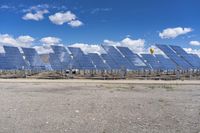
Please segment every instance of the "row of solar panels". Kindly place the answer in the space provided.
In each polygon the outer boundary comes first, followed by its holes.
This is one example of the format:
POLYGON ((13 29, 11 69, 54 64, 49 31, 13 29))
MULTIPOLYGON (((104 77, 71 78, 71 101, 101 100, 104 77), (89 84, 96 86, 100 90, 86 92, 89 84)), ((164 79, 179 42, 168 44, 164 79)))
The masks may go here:
POLYGON ((180 69, 184 70, 193 69, 200 69, 200 59, 198 55, 190 54, 184 51, 181 47, 177 46, 167 45, 155 45, 161 50, 162 50, 165 55, 157 54, 154 55, 150 54, 143 54, 139 55, 132 52, 129 48, 125 47, 119 47, 102 45, 102 48, 107 52, 103 54, 91 53, 85 54, 80 48, 70 47, 66 48, 62 46, 52 46, 53 53, 49 53, 48 63, 44 63, 40 56, 35 49, 31 48, 22 48, 22 54, 17 47, 8 46, 4 46, 5 53, 0 55, 0 70, 21 70, 25 69, 30 70, 65 70, 70 69, 91 70, 114 70, 112 69, 142 70, 146 69, 149 70, 171 70, 180 69))

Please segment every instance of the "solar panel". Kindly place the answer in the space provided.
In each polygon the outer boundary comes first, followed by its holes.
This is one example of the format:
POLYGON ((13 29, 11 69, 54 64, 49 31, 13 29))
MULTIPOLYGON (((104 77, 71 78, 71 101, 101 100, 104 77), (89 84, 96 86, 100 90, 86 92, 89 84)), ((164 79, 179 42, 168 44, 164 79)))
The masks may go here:
POLYGON ((108 46, 102 45, 102 46, 105 50, 111 57, 118 65, 119 66, 121 67, 119 68, 123 68, 133 70, 134 69, 134 65, 130 62, 126 59, 128 58, 126 58, 113 46, 108 46))
POLYGON ((53 50, 55 55, 53 56, 57 56, 57 57, 60 61, 62 65, 63 70, 64 69, 68 69, 71 61, 71 57, 69 53, 68 52, 65 47, 61 46, 57 46, 53 45, 51 46, 53 50))
POLYGON ((105 54, 101 54, 101 56, 103 59, 104 61, 105 59, 106 64, 108 64, 111 70, 112 69, 120 69, 120 66, 109 56, 111 55, 105 54))
POLYGON ((189 54, 185 51, 184 50, 184 49, 179 46, 170 45, 171 48, 181 57, 192 66, 195 68, 200 68, 200 64, 197 59, 193 57, 193 56, 189 54))
POLYGON ((141 54, 142 58, 150 65, 151 69, 156 70, 164 69, 159 62, 153 55, 149 54, 141 54))
POLYGON ((59 70, 63 70, 64 69, 62 64, 59 59, 58 56, 53 53, 50 53, 49 56, 49 62, 51 66, 52 69, 58 71, 59 70))
POLYGON ((194 54, 190 54, 194 59, 195 57, 195 59, 198 63, 199 65, 200 63, 200 57, 198 55, 194 54))
POLYGON ((168 58, 164 57, 163 55, 157 54, 155 56, 156 58, 162 66, 162 68, 165 68, 162 70, 175 70, 177 67, 175 63, 168 58))
POLYGON ((175 63, 176 63, 179 68, 184 69, 190 69, 193 67, 189 64, 183 59, 179 56, 171 49, 166 45, 162 45, 156 44, 157 47, 164 52, 166 56, 167 56, 175 63))
POLYGON ((18 70, 25 69, 29 69, 29 67, 27 63, 25 61, 22 55, 17 47, 7 46, 3 46, 5 51, 5 57, 7 61, 8 68, 13 69, 20 69, 18 70))
POLYGON ((88 55, 92 61, 94 65, 97 70, 104 70, 109 69, 109 65, 105 63, 101 57, 96 53, 89 53, 88 55))
POLYGON ((45 69, 45 65, 43 61, 42 61, 40 57, 34 48, 22 48, 25 58, 28 62, 32 70, 36 70, 34 69, 38 70, 39 69, 40 70, 44 70, 45 69))
POLYGON ((140 56, 132 52, 129 48, 125 47, 117 47, 118 50, 119 48, 119 50, 125 57, 127 59, 133 64, 135 70, 136 69, 147 69, 148 67, 145 63, 140 57, 140 56))
POLYGON ((5 53, 1 53, 0 56, 0 70, 8 70, 13 68, 9 61, 7 59, 5 55, 5 53))
POLYGON ((93 65, 91 60, 88 56, 84 54, 82 50, 79 48, 72 47, 68 47, 68 48, 72 54, 73 58, 71 64, 72 67, 76 69, 86 69, 88 70, 95 69, 94 65, 93 65))

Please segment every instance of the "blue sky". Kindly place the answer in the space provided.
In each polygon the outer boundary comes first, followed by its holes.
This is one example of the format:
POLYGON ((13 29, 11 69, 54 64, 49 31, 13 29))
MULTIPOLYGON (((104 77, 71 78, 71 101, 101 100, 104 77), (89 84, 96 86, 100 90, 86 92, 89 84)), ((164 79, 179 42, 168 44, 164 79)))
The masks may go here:
POLYGON ((55 37, 61 39, 56 41, 67 45, 76 43, 95 44, 101 44, 105 42, 104 40, 114 41, 119 43, 128 38, 134 40, 142 39, 146 48, 156 43, 173 44, 198 50, 200 46, 200 23, 199 9, 200 1, 198 0, 116 0, 49 0, 44 0, 46 1, 38 0, 1 0, 0 5, 0 15, 1 19, 0 24, 0 32, 1 36, 6 34, 16 40, 20 36, 29 36, 35 39, 33 45, 42 45, 41 39, 47 37, 55 37), (64 20, 59 20, 57 17, 61 14, 54 15, 58 13, 64 14, 68 12, 67 17, 72 17, 64 20), (164 37, 159 36, 159 33, 163 33, 164 37), (35 16, 38 11, 40 16, 35 16), (169 29, 165 33, 164 32, 165 29, 169 29), (51 15, 53 19, 49 19, 51 15), (28 18, 26 15, 29 13, 28 18), (31 12, 32 16, 29 16, 31 12), (173 35, 175 31, 176 35, 173 35))

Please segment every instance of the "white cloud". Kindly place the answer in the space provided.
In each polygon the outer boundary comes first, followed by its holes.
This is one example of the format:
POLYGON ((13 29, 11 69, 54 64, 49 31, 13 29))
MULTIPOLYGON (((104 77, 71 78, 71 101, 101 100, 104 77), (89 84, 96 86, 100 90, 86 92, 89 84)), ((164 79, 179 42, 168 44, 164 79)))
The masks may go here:
POLYGON ((17 44, 17 41, 11 36, 7 34, 0 34, 0 43, 4 44, 15 45, 17 44))
POLYGON ((159 36, 163 39, 168 39, 172 38, 173 39, 181 35, 188 34, 186 33, 192 32, 192 29, 191 28, 187 28, 177 27, 175 28, 168 28, 163 30, 163 31, 159 33, 159 36))
POLYGON ((73 27, 79 27, 83 25, 83 23, 82 22, 78 20, 75 20, 68 23, 68 24, 73 27))
POLYGON ((61 40, 60 38, 54 37, 43 37, 45 38, 41 38, 40 41, 42 44, 39 45, 41 46, 34 46, 34 47, 39 54, 53 53, 51 52, 53 52, 51 48, 51 45, 59 45, 63 46, 63 44, 60 44, 61 40))
POLYGON ((198 41, 190 41, 190 45, 196 46, 200 46, 200 42, 198 41))
POLYGON ((49 16, 49 20, 53 23, 57 25, 64 25, 62 24, 67 23, 71 26, 74 27, 78 27, 84 24, 79 20, 78 21, 76 15, 71 12, 72 11, 68 11, 66 12, 60 12, 56 13, 53 15, 49 16))
POLYGON ((71 12, 72 11, 68 11, 64 13, 60 12, 56 13, 53 15, 49 16, 50 21, 55 24, 59 25, 63 25, 64 23, 72 21, 76 19, 76 15, 71 12))
POLYGON ((40 42, 43 42, 41 43, 52 45, 57 44, 61 42, 61 39, 56 37, 45 37, 41 39, 40 42))
POLYGON ((108 45, 122 46, 130 48, 133 52, 138 53, 143 53, 145 50, 144 46, 145 42, 145 40, 143 39, 137 39, 135 40, 128 37, 124 39, 118 42, 117 42, 110 40, 104 40, 104 43, 108 45))
POLYGON ((5 45, 17 47, 31 47, 35 48, 38 53, 41 54, 48 53, 52 53, 51 45, 60 45, 64 46, 62 44, 58 44, 61 42, 61 39, 54 37, 45 37, 41 39, 40 40, 39 42, 34 38, 28 35, 22 35, 18 37, 16 37, 16 38, 8 34, 0 34, 0 53, 4 53, 3 45, 5 45), (37 41, 38 45, 37 46, 33 45, 36 44, 37 41))
POLYGON ((200 49, 196 49, 188 48, 184 48, 185 51, 189 53, 196 54, 199 56, 200 56, 200 49))
POLYGON ((122 44, 120 42, 116 42, 111 40, 106 40, 108 39, 104 40, 104 43, 108 45, 112 45, 119 46, 122 44))
POLYGON ((53 52, 51 48, 52 47, 40 46, 34 46, 33 49, 34 47, 39 54, 44 54, 53 53, 53 52))
POLYGON ((21 42, 26 43, 34 42, 36 40, 32 37, 27 35, 25 36, 20 36, 16 39, 21 42))
POLYGON ((76 43, 69 46, 74 47, 76 47, 81 48, 84 52, 85 53, 99 53, 97 54, 105 53, 104 49, 99 45, 93 44, 78 43, 76 43))
POLYGON ((45 9, 46 10, 36 11, 36 13, 29 12, 25 14, 22 18, 25 20, 33 20, 38 21, 44 19, 44 14, 50 13, 49 12, 49 11, 45 9))
POLYGON ((19 36, 18 38, 14 38, 14 37, 8 34, 0 34, 0 44, 3 45, 9 45, 17 47, 30 47, 35 39, 32 37, 27 35, 25 36, 19 36))

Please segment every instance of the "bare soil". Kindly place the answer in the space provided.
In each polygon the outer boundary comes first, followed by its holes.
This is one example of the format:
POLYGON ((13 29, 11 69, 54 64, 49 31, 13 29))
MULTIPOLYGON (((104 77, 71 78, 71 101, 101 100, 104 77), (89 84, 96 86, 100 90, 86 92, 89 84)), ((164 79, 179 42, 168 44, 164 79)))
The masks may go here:
POLYGON ((200 133, 200 81, 126 81, 121 80, 117 81, 102 81, 80 80, 29 80, 20 79, 16 80, 0 80, 0 133, 73 133, 200 133))

